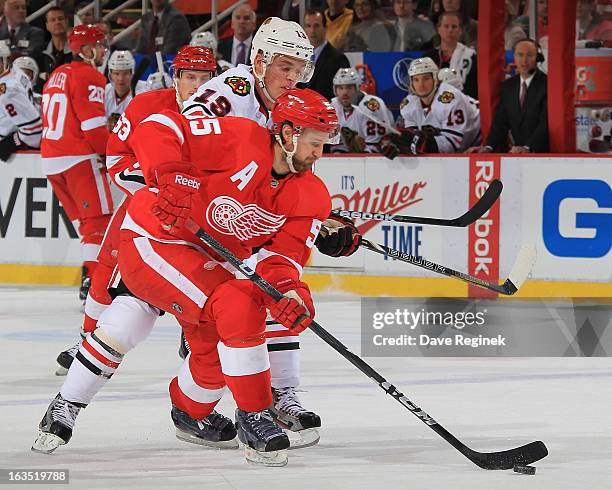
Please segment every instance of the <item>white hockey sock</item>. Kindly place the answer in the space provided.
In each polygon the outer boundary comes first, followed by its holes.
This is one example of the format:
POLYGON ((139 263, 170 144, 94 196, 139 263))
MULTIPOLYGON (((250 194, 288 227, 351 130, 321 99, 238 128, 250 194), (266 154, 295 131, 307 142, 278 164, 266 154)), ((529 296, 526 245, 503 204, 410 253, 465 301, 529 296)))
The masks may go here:
POLYGON ((63 398, 70 401, 89 404, 94 396, 106 383, 118 368, 123 356, 100 340, 94 331, 86 337, 81 344, 60 391, 63 398))

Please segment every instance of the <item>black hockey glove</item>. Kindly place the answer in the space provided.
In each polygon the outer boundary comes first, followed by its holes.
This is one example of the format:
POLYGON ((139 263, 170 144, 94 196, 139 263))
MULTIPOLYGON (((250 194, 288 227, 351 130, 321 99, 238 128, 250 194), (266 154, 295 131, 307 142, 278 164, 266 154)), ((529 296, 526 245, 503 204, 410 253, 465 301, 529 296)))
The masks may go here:
POLYGON ((0 140, 0 160, 7 162, 11 156, 15 153, 20 143, 18 138, 17 133, 13 133, 0 140))
POLYGON ((318 250, 323 254, 334 257, 349 256, 353 254, 358 248, 361 242, 361 234, 351 219, 337 216, 333 216, 324 221, 322 228, 315 242, 318 250))

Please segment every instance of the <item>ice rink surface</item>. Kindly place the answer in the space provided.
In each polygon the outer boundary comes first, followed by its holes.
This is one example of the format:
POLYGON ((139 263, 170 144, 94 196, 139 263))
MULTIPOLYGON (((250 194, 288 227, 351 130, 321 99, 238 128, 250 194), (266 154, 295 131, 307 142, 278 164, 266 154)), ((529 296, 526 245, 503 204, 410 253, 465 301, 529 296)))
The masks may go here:
MULTIPOLYGON (((30 452, 40 418, 64 379, 54 376, 56 354, 74 343, 82 317, 74 288, 0 287, 0 414, 0 468, 25 469, 70 469, 70 488, 259 489, 523 489, 612 489, 612 364, 609 358, 374 358, 365 360, 464 443, 479 451, 494 451, 515 447, 534 440, 544 440, 551 454, 537 464, 536 476, 519 475, 510 471, 485 471, 476 467, 311 332, 302 334, 302 402, 322 416, 321 442, 316 446, 289 452, 289 465, 281 469, 248 466, 241 451, 212 450, 179 441, 174 435, 167 389, 181 362, 177 355, 179 329, 169 314, 160 319, 149 339, 128 355, 119 370, 93 402, 79 416, 72 441, 49 456, 30 452)), ((356 353, 360 351, 360 304, 358 299, 317 297, 317 320, 356 353)), ((233 418, 234 403, 228 392, 217 408, 233 418)), ((40 489, 49 485, 31 485, 40 489)))

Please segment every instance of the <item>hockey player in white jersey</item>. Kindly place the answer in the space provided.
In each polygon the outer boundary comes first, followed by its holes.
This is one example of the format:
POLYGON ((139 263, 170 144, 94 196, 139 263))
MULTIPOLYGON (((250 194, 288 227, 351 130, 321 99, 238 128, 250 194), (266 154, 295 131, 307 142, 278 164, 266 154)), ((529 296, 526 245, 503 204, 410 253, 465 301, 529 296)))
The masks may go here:
MULTIPOLYGON (((272 17, 264 21, 254 36, 250 54, 251 66, 241 65, 228 70, 201 86, 191 99, 184 104, 183 113, 198 105, 210 116, 217 117, 228 115, 245 117, 255 121, 263 127, 271 127, 270 111, 277 97, 287 90, 295 87, 298 82, 308 82, 315 70, 312 62, 313 48, 301 26, 296 23, 272 17)), ((270 361, 274 404, 271 408, 273 414, 281 424, 293 431, 299 431, 300 440, 292 440, 292 447, 316 444, 319 439, 320 416, 304 408, 295 392, 299 382, 299 338, 277 323, 269 322, 266 333, 270 361)), ((359 233, 352 222, 339 221, 337 217, 323 222, 331 232, 325 236, 319 235, 315 244, 322 253, 338 257, 351 255, 359 245, 359 233)))
MULTIPOLYGON (((462 145, 461 152, 466 151, 469 147, 480 144, 481 138, 480 118, 479 101, 464 93, 470 105, 467 125, 464 139, 467 144, 462 145)), ((462 77, 455 69, 449 68, 442 68, 438 73, 438 80, 441 82, 445 82, 453 86, 462 92, 464 87, 462 77)))
POLYGON ((382 138, 389 133, 388 128, 393 126, 393 118, 384 101, 380 98, 360 91, 361 77, 354 68, 339 68, 333 79, 333 85, 336 96, 330 101, 336 111, 341 129, 341 143, 332 146, 331 151, 346 153, 380 152, 379 145, 382 138))
POLYGON ((42 94, 36 92, 36 84, 39 79, 39 75, 40 71, 37 62, 33 58, 26 56, 20 56, 14 60, 12 66, 21 69, 26 75, 29 78, 32 85, 33 95, 33 99, 35 103, 40 108, 42 104, 42 94))
POLYGON ((42 125, 40 107, 34 102, 31 82, 27 75, 19 68, 12 67, 9 60, 11 55, 9 48, 4 42, 0 42, 0 160, 7 162, 18 149, 27 147, 39 148, 42 134, 42 125))
POLYGON ((471 141, 467 140, 471 131, 469 117, 471 113, 471 106, 466 96, 454 87, 444 82, 440 83, 437 77, 438 68, 431 58, 418 58, 412 62, 409 69, 410 93, 400 104, 400 113, 403 126, 402 135, 391 135, 388 142, 385 146, 383 152, 387 157, 392 159, 399 153, 419 154, 424 153, 457 153, 470 146, 471 141))
POLYGON ((132 90, 132 81, 135 69, 135 61, 133 56, 128 50, 119 50, 113 52, 110 56, 108 62, 108 76, 110 81, 105 87, 105 110, 108 123, 109 131, 113 129, 117 121, 135 94, 147 91, 147 86, 146 82, 139 80, 136 84, 134 92, 132 90))

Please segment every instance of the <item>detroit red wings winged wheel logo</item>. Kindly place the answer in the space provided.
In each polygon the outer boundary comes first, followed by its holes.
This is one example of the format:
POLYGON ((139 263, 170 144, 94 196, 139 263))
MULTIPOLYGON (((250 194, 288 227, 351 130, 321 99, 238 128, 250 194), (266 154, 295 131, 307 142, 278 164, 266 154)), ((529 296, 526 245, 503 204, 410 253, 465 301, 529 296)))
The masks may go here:
POLYGON ((232 76, 225 79, 224 83, 228 85, 236 95, 243 96, 247 96, 250 92, 251 86, 250 81, 243 77, 232 76))
POLYGON ((241 203, 229 196, 219 196, 210 203, 206 211, 206 218, 209 224, 217 231, 226 235, 233 235, 242 241, 258 236, 276 233, 287 219, 284 215, 277 215, 269 212, 253 204, 242 205, 241 203))

